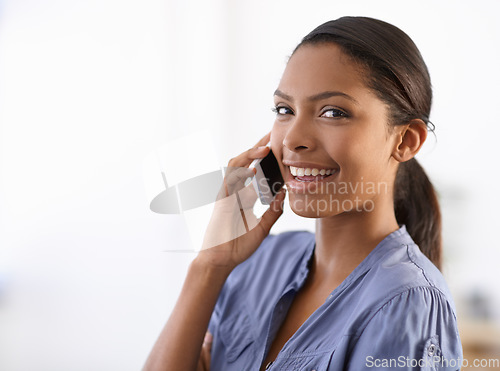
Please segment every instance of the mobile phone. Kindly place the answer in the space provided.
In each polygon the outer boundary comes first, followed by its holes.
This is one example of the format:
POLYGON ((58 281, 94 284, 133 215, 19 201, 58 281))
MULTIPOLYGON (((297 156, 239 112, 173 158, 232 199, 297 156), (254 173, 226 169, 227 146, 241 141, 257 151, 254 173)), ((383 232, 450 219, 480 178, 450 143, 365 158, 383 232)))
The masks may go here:
POLYGON ((256 174, 252 180, 253 185, 263 205, 270 205, 274 197, 284 185, 284 180, 282 176, 278 162, 271 149, 267 156, 261 159, 254 160, 254 162, 250 165, 256 169, 256 174))

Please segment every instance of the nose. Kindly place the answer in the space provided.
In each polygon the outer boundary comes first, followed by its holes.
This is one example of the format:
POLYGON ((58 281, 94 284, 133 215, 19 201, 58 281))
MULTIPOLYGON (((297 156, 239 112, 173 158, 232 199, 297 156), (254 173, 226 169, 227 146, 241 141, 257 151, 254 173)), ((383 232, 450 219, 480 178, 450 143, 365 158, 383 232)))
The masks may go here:
POLYGON ((314 141, 312 128, 305 119, 298 116, 296 116, 292 123, 288 126, 283 142, 284 147, 294 152, 300 151, 309 150, 314 148, 314 141))

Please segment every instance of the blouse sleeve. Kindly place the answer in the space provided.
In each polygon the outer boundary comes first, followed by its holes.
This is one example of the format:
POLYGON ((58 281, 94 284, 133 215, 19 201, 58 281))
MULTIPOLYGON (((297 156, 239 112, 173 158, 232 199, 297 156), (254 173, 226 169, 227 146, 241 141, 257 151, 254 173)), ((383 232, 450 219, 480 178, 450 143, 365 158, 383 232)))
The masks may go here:
POLYGON ((375 313, 359 336, 346 360, 346 369, 356 371, 365 370, 461 370, 462 350, 454 310, 441 292, 433 287, 417 287, 402 293, 392 298, 375 313))

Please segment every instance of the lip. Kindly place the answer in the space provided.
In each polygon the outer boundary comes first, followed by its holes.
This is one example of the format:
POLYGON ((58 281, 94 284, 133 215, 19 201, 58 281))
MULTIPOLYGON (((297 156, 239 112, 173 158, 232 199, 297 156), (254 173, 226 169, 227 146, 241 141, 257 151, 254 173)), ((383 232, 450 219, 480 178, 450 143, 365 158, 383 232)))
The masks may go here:
POLYGON ((288 167, 292 166, 300 168, 304 168, 329 169, 333 169, 338 170, 336 166, 318 164, 318 163, 303 162, 283 160, 282 164, 288 167))
MULTIPOLYGON (((301 181, 295 178, 291 173, 288 166, 286 169, 285 183, 287 188, 289 192, 297 194, 305 194, 310 193, 321 194, 321 189, 328 190, 328 187, 325 187, 325 184, 334 180, 339 170, 336 168, 334 173, 328 176, 322 177, 318 177, 313 181, 301 181)), ((290 166, 295 166, 294 164, 290 166)))

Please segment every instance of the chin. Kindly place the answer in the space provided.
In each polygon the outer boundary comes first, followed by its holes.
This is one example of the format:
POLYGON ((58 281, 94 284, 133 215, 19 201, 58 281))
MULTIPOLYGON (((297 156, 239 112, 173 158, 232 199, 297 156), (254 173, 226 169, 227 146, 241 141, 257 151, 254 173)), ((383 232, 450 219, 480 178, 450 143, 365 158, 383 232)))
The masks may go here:
POLYGON ((307 218, 322 218, 329 217, 340 214, 345 211, 338 207, 335 203, 327 202, 327 200, 322 198, 318 199, 313 199, 301 196, 300 198, 289 193, 289 204, 292 211, 297 215, 307 218))
POLYGON ((308 218, 317 219, 330 217, 335 215, 335 213, 331 213, 313 212, 310 211, 306 212, 302 210, 294 210, 292 207, 292 211, 297 215, 304 218, 308 218))
POLYGON ((289 203, 290 207, 294 213, 300 216, 308 218, 322 218, 335 216, 344 213, 359 212, 357 213, 372 212, 376 206, 374 200, 368 199, 363 199, 359 197, 355 197, 339 198, 330 196, 316 197, 310 194, 299 194, 289 193, 289 203))

